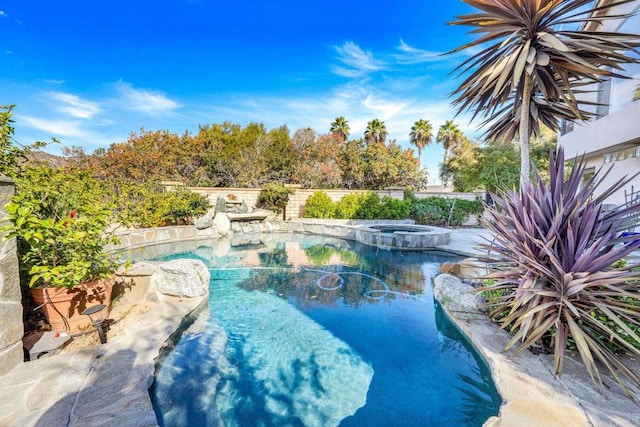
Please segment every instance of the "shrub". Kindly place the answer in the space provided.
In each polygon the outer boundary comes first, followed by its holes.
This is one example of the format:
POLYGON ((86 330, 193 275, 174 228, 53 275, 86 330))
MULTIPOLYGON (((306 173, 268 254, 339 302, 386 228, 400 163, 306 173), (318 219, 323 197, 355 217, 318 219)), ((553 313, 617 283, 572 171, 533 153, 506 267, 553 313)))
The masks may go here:
POLYGON ((286 187, 281 182, 272 182, 264 185, 259 195, 257 203, 257 207, 272 210, 278 213, 283 212, 283 219, 286 219, 286 207, 289 200, 289 196, 295 192, 294 189, 286 187))
POLYGON ((384 219, 392 219, 396 220, 405 219, 409 216, 411 208, 410 204, 403 200, 399 200, 386 196, 381 199, 381 205, 379 214, 379 218, 384 219))
POLYGON ((336 205, 335 217, 343 219, 352 219, 356 218, 356 215, 364 198, 362 194, 355 193, 353 194, 348 194, 342 197, 336 205))
POLYGON ((561 375, 566 348, 573 342, 592 380, 599 390, 604 390, 598 364, 611 373, 628 395, 627 380, 640 386, 640 378, 616 354, 612 347, 640 357, 640 337, 637 330, 640 325, 640 271, 629 265, 611 266, 640 247, 640 242, 622 233, 640 214, 640 202, 630 203, 610 211, 602 210, 602 201, 636 177, 616 182, 596 197, 594 192, 607 176, 600 171, 584 182, 585 161, 575 162, 565 181, 564 153, 560 149, 556 156, 550 155, 550 177, 548 183, 543 182, 536 170, 534 181, 523 185, 519 193, 512 191, 495 198, 495 208, 487 208, 487 227, 493 232, 494 240, 482 246, 496 254, 496 259, 490 260, 502 264, 489 277, 496 281, 484 287, 481 291, 492 291, 493 298, 489 316, 513 334, 506 349, 516 346, 515 354, 535 345, 547 348, 554 353, 555 374, 561 375))
POLYGON ((125 224, 140 227, 155 227, 191 224, 194 219, 208 211, 210 204, 206 196, 181 188, 165 191, 163 186, 155 182, 150 182, 143 184, 119 183, 115 186, 118 190, 119 196, 116 202, 121 207, 119 219, 125 224))
POLYGON ((23 169, 15 178, 16 193, 6 207, 10 224, 3 227, 8 237, 18 237, 18 254, 24 268, 30 277, 29 286, 71 287, 98 278, 103 278, 114 272, 119 263, 104 250, 105 245, 119 242, 117 238, 107 231, 113 219, 112 205, 102 197, 104 193, 99 182, 86 173, 69 173, 59 169, 44 167, 23 169))
POLYGON ((478 215, 482 213, 484 209, 482 201, 478 200, 471 201, 463 199, 453 199, 434 196, 423 199, 410 198, 412 201, 410 216, 419 224, 440 225, 454 226, 463 224, 472 215, 478 215))
POLYGON ((363 195, 360 204, 356 212, 355 218, 360 219, 376 219, 380 218, 381 208, 381 202, 380 198, 378 194, 374 192, 368 192, 363 195))
POLYGON ((448 210, 446 199, 439 197, 427 197, 429 198, 415 200, 411 209, 411 216, 415 219, 416 223, 421 224, 435 225, 444 224, 446 221, 448 210))
POLYGON ((304 208, 304 217, 309 218, 323 218, 327 219, 334 218, 336 209, 336 205, 326 193, 322 191, 316 191, 306 200, 304 208))

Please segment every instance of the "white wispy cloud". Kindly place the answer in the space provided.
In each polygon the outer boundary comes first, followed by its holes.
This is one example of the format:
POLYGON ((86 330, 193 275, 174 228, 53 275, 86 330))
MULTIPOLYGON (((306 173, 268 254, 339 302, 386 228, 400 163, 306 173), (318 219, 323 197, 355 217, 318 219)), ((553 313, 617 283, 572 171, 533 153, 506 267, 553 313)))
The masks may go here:
POLYGON ((81 138, 87 136, 87 132, 82 129, 82 124, 80 121, 58 120, 48 120, 30 116, 22 115, 16 115, 16 121, 22 125, 45 132, 54 137, 70 137, 81 138))
POLYGON ((397 48, 398 53, 393 54, 392 57, 398 62, 402 64, 414 64, 429 63, 445 61, 445 59, 442 52, 438 52, 420 49, 408 45, 402 38, 398 47, 397 48))
POLYGON ((144 89, 138 89, 134 87, 129 83, 121 81, 115 84, 115 88, 118 93, 120 98, 118 102, 123 108, 137 111, 151 115, 159 115, 171 112, 181 107, 181 105, 175 101, 169 98, 163 93, 159 91, 155 91, 144 89))
POLYGON ((336 59, 343 65, 336 65, 332 67, 332 72, 341 76, 351 78, 364 76, 370 73, 384 69, 386 65, 384 61, 378 59, 369 51, 365 51, 353 42, 349 41, 340 46, 333 46, 338 55, 336 59))
POLYGON ((4 17, 7 16, 6 12, 5 12, 1 10, 0 11, 0 17, 4 17))
POLYGON ((90 119, 103 111, 99 104, 91 101, 85 100, 75 95, 61 92, 49 92, 45 95, 52 100, 56 109, 75 118, 86 119, 90 119))

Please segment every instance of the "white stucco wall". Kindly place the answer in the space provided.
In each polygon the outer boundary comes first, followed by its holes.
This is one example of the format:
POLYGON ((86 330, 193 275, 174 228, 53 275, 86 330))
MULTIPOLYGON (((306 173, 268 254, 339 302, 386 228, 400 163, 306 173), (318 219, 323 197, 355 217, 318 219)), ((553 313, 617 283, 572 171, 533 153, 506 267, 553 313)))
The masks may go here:
POLYGON ((640 145, 640 101, 636 101, 622 109, 598 120, 581 124, 576 124, 573 131, 559 137, 558 144, 564 147, 567 158, 572 158, 584 154, 591 155, 604 154, 640 145))
MULTIPOLYGON (((602 176, 610 166, 612 169, 603 181, 599 188, 601 192, 612 185, 618 180, 625 176, 630 177, 635 173, 640 172, 640 158, 631 158, 604 164, 603 156, 587 157, 587 168, 593 167, 596 170, 603 168, 601 171, 602 176)), ((640 191, 640 175, 632 180, 630 183, 607 199, 605 203, 619 205, 625 203, 625 190, 630 194, 632 185, 635 191, 640 191)))

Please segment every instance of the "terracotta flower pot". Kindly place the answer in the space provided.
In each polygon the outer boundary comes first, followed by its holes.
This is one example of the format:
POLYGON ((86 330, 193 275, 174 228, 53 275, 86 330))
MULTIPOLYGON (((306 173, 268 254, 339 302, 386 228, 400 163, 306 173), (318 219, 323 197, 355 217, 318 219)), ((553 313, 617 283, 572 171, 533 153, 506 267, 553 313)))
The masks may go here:
POLYGON ((107 307, 97 314, 106 319, 108 315, 112 289, 115 281, 115 276, 96 280, 77 285, 70 289, 45 287, 31 288, 31 294, 37 304, 41 304, 47 319, 51 325, 53 331, 73 333, 88 329, 91 325, 89 317, 81 314, 85 309, 94 305, 103 304, 107 307))

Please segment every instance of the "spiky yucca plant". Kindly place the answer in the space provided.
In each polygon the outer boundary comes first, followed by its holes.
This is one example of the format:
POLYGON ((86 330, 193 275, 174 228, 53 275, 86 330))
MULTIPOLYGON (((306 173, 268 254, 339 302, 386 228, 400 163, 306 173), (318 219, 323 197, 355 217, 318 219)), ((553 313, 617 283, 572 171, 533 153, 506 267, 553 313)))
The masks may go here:
POLYGON ((513 334, 506 350, 516 347, 517 353, 551 338, 556 375, 561 374, 568 342, 572 340, 592 380, 600 391, 605 391, 597 362, 611 373, 630 398, 627 387, 630 382, 640 385, 640 376, 629 368, 610 347, 614 345, 622 351, 640 357, 640 272, 631 265, 617 268, 611 266, 640 247, 639 237, 623 234, 640 216, 640 202, 629 203, 611 211, 602 210, 602 201, 634 178, 620 180, 596 197, 593 191, 600 186, 609 171, 600 171, 584 182, 585 161, 577 160, 565 179, 564 152, 560 149, 556 156, 550 155, 550 179, 546 184, 535 170, 535 180, 522 186, 520 192, 513 191, 494 197, 496 208, 487 209, 487 226, 493 233, 494 241, 482 245, 494 254, 497 267, 490 276, 495 282, 483 288, 501 296, 491 299, 490 316, 513 334))

